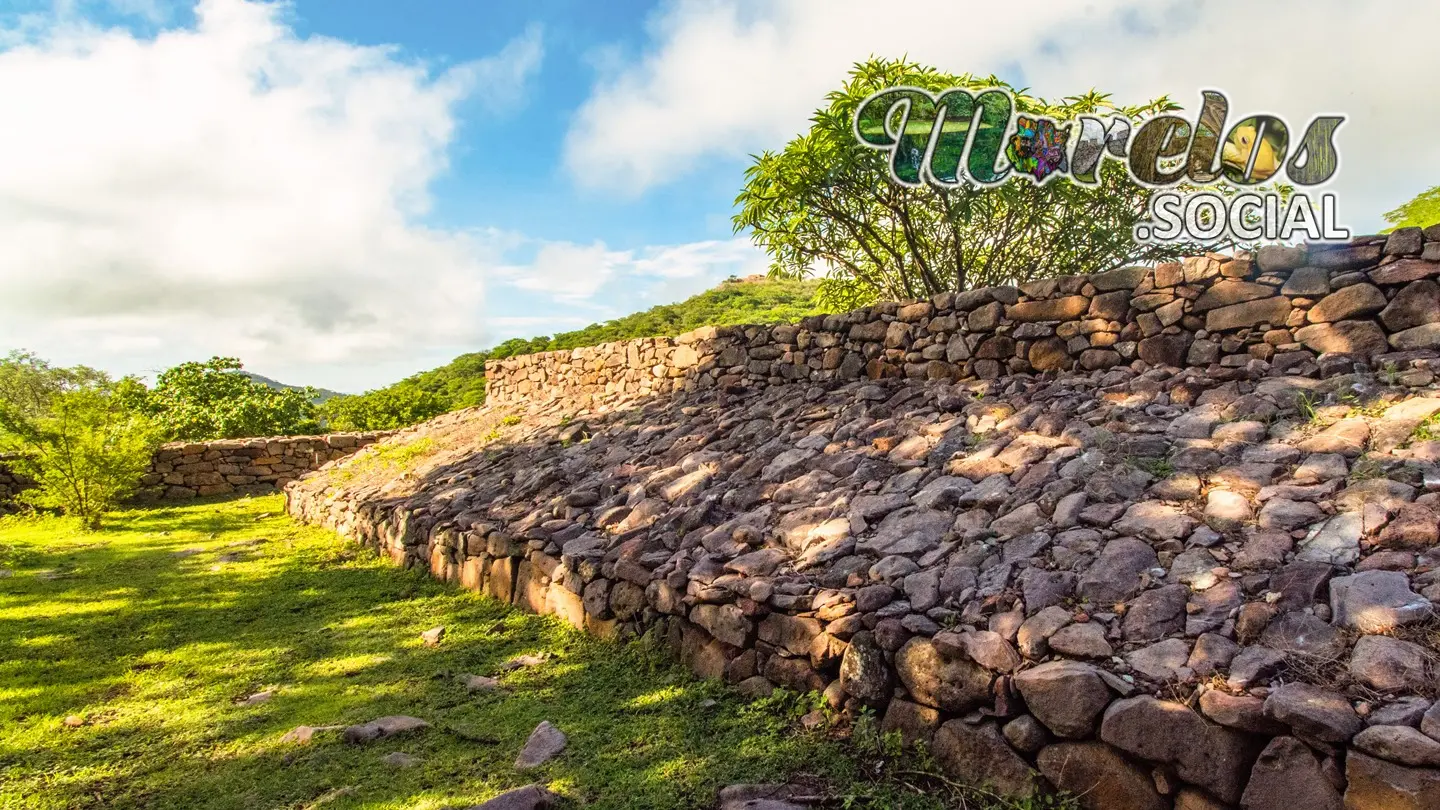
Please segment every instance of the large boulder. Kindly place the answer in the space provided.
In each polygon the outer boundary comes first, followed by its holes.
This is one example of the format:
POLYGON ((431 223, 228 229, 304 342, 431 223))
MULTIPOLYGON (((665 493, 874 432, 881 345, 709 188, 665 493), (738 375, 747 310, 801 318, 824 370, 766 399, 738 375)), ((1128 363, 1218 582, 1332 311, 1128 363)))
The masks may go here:
POLYGON ((895 655, 895 667, 900 679, 916 702, 956 714, 967 712, 988 701, 991 694, 992 672, 966 658, 942 656, 930 638, 917 637, 908 641, 895 655))
POLYGON ((1346 757, 1346 772, 1347 788, 1345 796, 1345 810, 1432 810, 1440 806, 1440 768, 1414 768, 1396 764, 1353 750, 1346 757))
POLYGON ((1386 307, 1386 298, 1379 288, 1369 284, 1355 284, 1343 288, 1321 299, 1307 312, 1307 320, 1312 324, 1333 322, 1366 316, 1380 311, 1386 307))
POLYGON ((1080 578, 1077 584, 1077 593, 1081 598, 1099 605, 1110 605, 1130 598, 1140 591, 1143 585, 1142 575, 1151 568, 1158 566, 1158 556, 1150 545, 1134 537, 1120 537, 1107 543, 1096 560, 1080 578))
POLYGON ((1440 322, 1440 285, 1431 280, 1418 280, 1401 289, 1380 314, 1380 321, 1392 332, 1398 332, 1428 323, 1440 322))
POLYGON ((1281 686, 1270 693, 1265 702, 1264 711, 1266 717, 1289 726, 1298 733, 1326 742, 1341 743, 1348 741, 1363 727, 1363 722, 1345 697, 1317 686, 1303 683, 1289 683, 1281 686))
POLYGON ((1064 738, 1081 739, 1092 735, 1101 714, 1109 704, 1112 694, 1094 666, 1077 662, 1060 660, 1045 663, 1016 675, 1013 681, 1033 715, 1056 735, 1064 738))
POLYGON ((1349 665, 1350 674, 1359 682, 1382 693, 1416 692, 1433 683, 1433 679, 1438 673, 1429 673, 1429 653, 1419 645, 1386 636, 1371 635, 1360 638, 1355 644, 1349 665))
POLYGON ((1414 728, 1406 726, 1384 725, 1375 725, 1362 730, 1352 741, 1352 747, 1367 754, 1401 765, 1436 768, 1440 766, 1440 743, 1414 728))
POLYGON ((1307 348, 1317 353, 1342 353, 1372 356, 1388 351, 1388 344, 1384 331, 1372 321, 1350 321, 1314 324, 1296 330, 1295 338, 1307 348))
POLYGON ((533 784, 508 791, 478 805, 472 806, 469 810, 548 810, 556 804, 557 796, 540 785, 533 784))
POLYGON ((1332 623, 1338 627, 1350 628, 1363 633, 1385 633, 1397 627, 1423 621, 1433 616, 1433 606, 1427 598, 1412 591, 1406 574, 1398 571, 1371 570, 1333 579, 1330 583, 1332 623))
POLYGON ((1037 795, 1042 791, 1036 771, 1009 746, 993 722, 970 725, 962 720, 951 720, 941 725, 934 738, 933 755, 943 772, 960 782, 989 790, 1007 799, 1023 800, 1037 795))
POLYGON ((1172 766, 1180 779, 1200 787, 1225 802, 1234 803, 1239 800, 1251 767, 1260 749, 1249 736, 1210 722, 1187 706, 1144 695, 1117 701, 1106 710, 1101 726, 1101 740, 1139 758, 1172 766))
POLYGON ((1341 792, 1325 778, 1320 762, 1312 750, 1294 737, 1281 736, 1272 739, 1259 756, 1251 772, 1251 776, 1241 799, 1241 810, 1270 810, 1274 808, 1304 808, 1308 810, 1341 810, 1343 801, 1341 792))
POLYGON ((1099 742, 1051 744, 1040 751, 1037 759, 1041 774, 1058 789, 1076 797, 1080 806, 1086 810, 1168 810, 1170 803, 1157 791, 1149 772, 1126 759, 1109 746, 1099 742))
POLYGON ((893 684, 892 673, 884 658, 884 654, 869 631, 861 631, 852 637, 842 657, 839 676, 841 686, 847 694, 868 705, 882 705, 890 697, 893 684))

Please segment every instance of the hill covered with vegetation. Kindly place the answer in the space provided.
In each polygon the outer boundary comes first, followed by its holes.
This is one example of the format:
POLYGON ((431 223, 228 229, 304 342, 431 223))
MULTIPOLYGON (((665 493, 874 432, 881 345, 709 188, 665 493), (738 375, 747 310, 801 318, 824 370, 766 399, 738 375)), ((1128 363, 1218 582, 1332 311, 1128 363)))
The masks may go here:
POLYGON ((818 282, 753 277, 731 280, 679 303, 659 306, 614 320, 551 336, 510 339, 488 350, 462 355, 445 366, 415 375, 387 387, 352 396, 334 397, 322 408, 329 430, 376 430, 397 428, 420 422, 446 412, 483 403, 485 395, 484 362, 529 353, 569 349, 643 337, 677 335, 704 326, 777 323, 796 320, 818 312, 816 298, 818 282))

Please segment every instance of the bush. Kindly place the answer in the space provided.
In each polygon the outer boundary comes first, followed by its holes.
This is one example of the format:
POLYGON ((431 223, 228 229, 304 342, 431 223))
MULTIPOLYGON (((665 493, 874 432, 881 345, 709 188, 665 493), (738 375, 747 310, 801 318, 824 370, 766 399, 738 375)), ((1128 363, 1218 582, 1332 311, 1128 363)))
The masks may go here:
POLYGON ((207 361, 182 363, 160 374, 152 390, 133 378, 122 381, 119 393, 121 400, 131 408, 154 419, 169 440, 202 441, 219 439, 312 434, 321 431, 314 400, 318 392, 310 388, 276 389, 241 373, 243 366, 238 359, 214 357, 207 361))
POLYGON ((320 414, 329 430, 348 431, 390 430, 425 421, 448 411, 447 402, 441 396, 403 381, 389 388, 371 391, 361 395, 334 397, 320 406, 320 414))
POLYGON ((127 407, 106 374, 85 367, 55 368, 32 354, 15 352, 0 363, 0 450, 19 454, 7 463, 35 482, 35 488, 23 491, 20 498, 36 505, 60 508, 92 529, 99 528, 102 516, 134 492, 149 463, 159 435, 151 419, 127 407))

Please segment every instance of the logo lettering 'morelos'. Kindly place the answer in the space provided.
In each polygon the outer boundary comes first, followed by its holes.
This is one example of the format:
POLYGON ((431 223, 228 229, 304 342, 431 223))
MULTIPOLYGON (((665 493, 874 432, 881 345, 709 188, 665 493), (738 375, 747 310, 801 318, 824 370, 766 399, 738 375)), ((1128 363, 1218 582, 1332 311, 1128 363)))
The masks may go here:
POLYGON ((968 179, 986 186, 1005 181, 1011 168, 999 159, 1014 108, 1009 94, 994 88, 976 94, 962 89, 950 89, 937 98, 922 89, 903 87, 880 91, 864 101, 856 113, 855 127, 858 139, 870 146, 891 152, 890 171, 895 182, 909 186, 921 186, 926 179, 945 186, 961 183, 960 168, 963 160, 968 179))
POLYGON ((1342 116, 1317 116, 1310 124, 1286 167, 1286 176, 1297 185, 1316 185, 1329 179, 1339 167, 1339 157, 1334 142, 1335 131, 1346 118, 1342 116))

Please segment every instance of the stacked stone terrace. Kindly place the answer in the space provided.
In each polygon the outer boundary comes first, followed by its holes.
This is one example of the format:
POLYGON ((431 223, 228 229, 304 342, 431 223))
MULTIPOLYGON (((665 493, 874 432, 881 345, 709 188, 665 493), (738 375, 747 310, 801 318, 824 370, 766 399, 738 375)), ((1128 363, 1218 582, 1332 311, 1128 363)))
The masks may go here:
POLYGON ((389 434, 385 431, 307 436, 297 436, 170 443, 159 448, 141 481, 140 500, 181 500, 204 496, 274 492, 303 474, 345 457, 389 434))
POLYGON ((366 475, 368 449, 286 487, 291 514, 332 527, 407 565, 604 636, 658 633, 699 676, 725 679, 751 695, 778 687, 818 691, 851 718, 868 708, 909 743, 925 743, 948 774, 1016 798, 1063 788, 1089 808, 1440 808, 1440 622, 1440 233, 1437 228, 1361 239, 1350 246, 1264 249, 1255 257, 1204 256, 1166 265, 962 293, 770 327, 738 327, 506 360, 489 367, 491 404, 399 433, 377 447, 436 446, 434 458, 399 477, 366 475))
POLYGON ((1311 374, 1320 353, 1353 353, 1367 356, 1440 347, 1440 327, 1433 319, 1440 287, 1434 264, 1440 261, 1440 227, 1358 239, 1352 245, 1262 249, 1255 260, 1211 254, 1153 268, 1129 267, 1097 275, 1047 279, 1018 286, 980 289, 907 304, 889 302, 844 314, 809 317, 797 324, 702 329, 676 338, 650 338, 487 362, 488 397, 501 406, 539 398, 594 399, 662 394, 723 386, 901 377, 914 380, 982 378, 1033 372, 1106 369, 1141 360, 1150 365, 1238 368, 1258 359, 1276 374, 1311 374))

